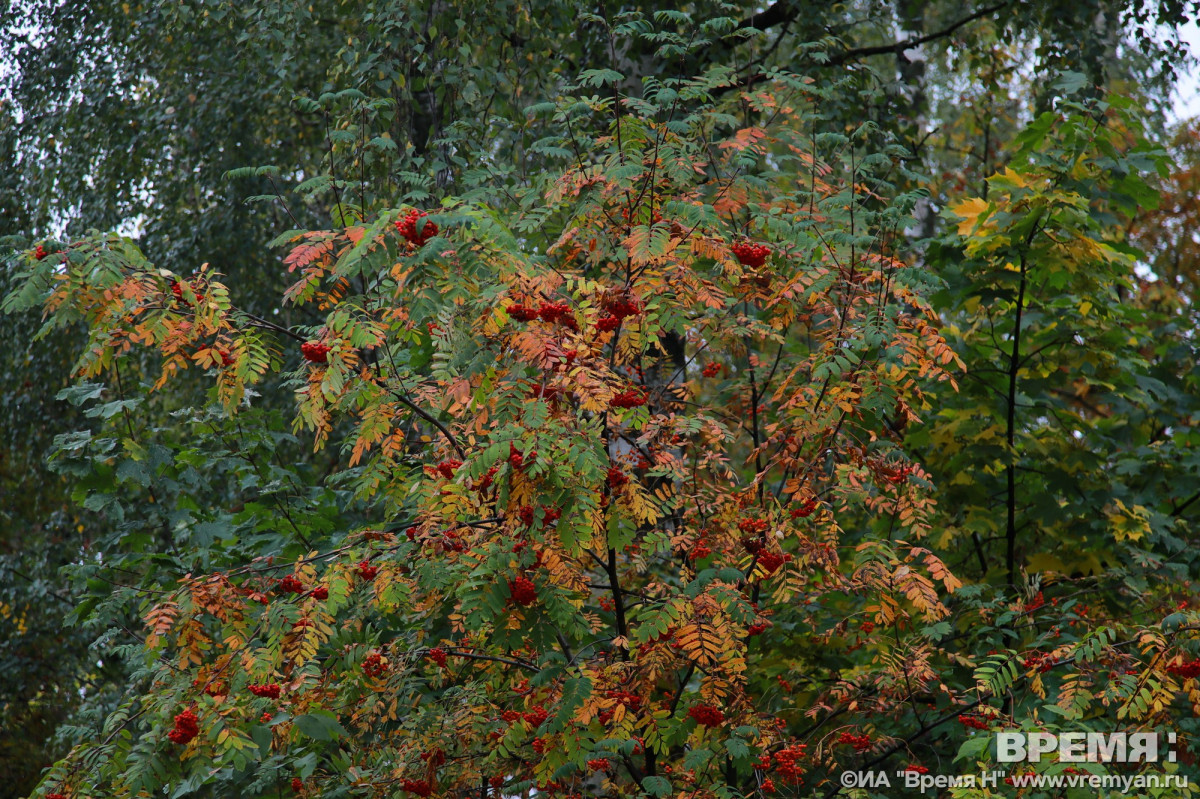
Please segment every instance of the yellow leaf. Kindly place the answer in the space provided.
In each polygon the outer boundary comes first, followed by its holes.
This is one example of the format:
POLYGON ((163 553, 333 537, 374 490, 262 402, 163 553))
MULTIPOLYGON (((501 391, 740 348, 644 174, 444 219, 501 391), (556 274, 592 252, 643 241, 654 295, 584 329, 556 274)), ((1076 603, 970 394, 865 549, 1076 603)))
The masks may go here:
POLYGON ((988 203, 980 198, 970 198, 950 207, 950 211, 963 219, 958 226, 958 234, 964 236, 970 235, 978 223, 979 217, 987 211, 988 203))

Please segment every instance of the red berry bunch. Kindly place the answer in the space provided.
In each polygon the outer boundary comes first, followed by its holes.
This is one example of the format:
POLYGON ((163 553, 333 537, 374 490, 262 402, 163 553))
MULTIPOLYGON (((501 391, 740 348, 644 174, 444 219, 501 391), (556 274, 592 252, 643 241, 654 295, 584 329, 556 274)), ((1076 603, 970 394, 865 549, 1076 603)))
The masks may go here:
POLYGON ((539 317, 539 310, 520 304, 506 306, 506 311, 510 317, 519 321, 526 322, 531 321, 539 317))
POLYGON ((426 657, 435 663, 440 667, 445 668, 447 661, 447 653, 439 647, 438 647, 427 650, 426 657))
POLYGON ((198 735, 198 718, 193 710, 188 709, 174 717, 174 727, 168 734, 168 738, 174 743, 182 745, 188 743, 198 735))
POLYGON ((430 239, 437 235, 439 231, 438 226, 431 221, 426 221, 419 233, 417 228, 420 221, 428 216, 426 212, 411 210, 401 219, 396 221, 395 225, 401 236, 414 246, 422 246, 430 239))
POLYGON ((328 598, 328 588, 324 586, 320 586, 311 590, 310 595, 314 598, 320 600, 324 600, 328 598))
POLYGON ((315 623, 311 619, 305 618, 301 618, 292 625, 293 631, 297 631, 315 627, 315 623))
POLYGON ((496 775, 490 778, 489 781, 489 785, 493 788, 498 790, 503 786, 504 782, 504 777, 496 775))
POLYGON ((776 788, 775 784, 771 778, 766 778, 762 780, 761 786, 761 790, 765 793, 771 793, 775 792, 776 788))
POLYGON ((791 559, 789 555, 785 554, 780 554, 769 551, 765 551, 758 555, 758 562, 764 569, 768 575, 775 573, 781 565, 791 559))
MULTIPOLYGON (((39 260, 43 260, 49 253, 45 249, 43 245, 40 244, 36 247, 34 255, 35 259, 39 260)), ((47 796, 53 796, 51 794, 47 796)))
POLYGON ((615 491, 619 490, 630 481, 628 477, 619 467, 614 465, 609 467, 607 471, 607 482, 610 488, 615 491))
POLYGON ((718 726, 724 722, 725 717, 722 711, 710 705, 701 704, 691 707, 688 712, 688 717, 693 719, 699 724, 706 727, 711 727, 718 726))
POLYGON ((436 467, 436 472, 446 479, 452 479, 456 470, 462 466, 462 462, 455 459, 440 462, 436 467))
POLYGON ((1025 607, 1025 612, 1032 612, 1044 606, 1045 602, 1043 595, 1043 592, 1039 591, 1025 607))
POLYGON ((510 444, 510 454, 507 460, 514 470, 521 470, 527 461, 531 462, 536 459, 536 451, 532 450, 523 455, 515 446, 511 441, 510 444))
POLYGON ((716 362, 710 362, 703 368, 702 373, 703 377, 710 378, 715 376, 721 371, 721 365, 716 362))
POLYGON ((252 684, 248 686, 248 690, 254 695, 260 697, 274 699, 278 699, 281 694, 281 685, 272 683, 270 684, 252 684))
POLYGON ((531 605, 537 600, 537 595, 535 585, 526 577, 520 576, 516 578, 508 581, 511 600, 515 603, 524 607, 531 605))
POLYGON ((771 248, 764 244, 755 244, 748 241, 744 241, 736 244, 731 248, 733 253, 740 263, 748 267, 757 268, 762 266, 771 252, 771 248))
POLYGON ((1170 673, 1185 679, 1192 679, 1200 675, 1200 659, 1196 660, 1180 660, 1180 662, 1169 664, 1165 669, 1170 673))
POLYGON ((781 750, 774 755, 777 773, 788 782, 798 782, 804 770, 796 763, 805 756, 807 747, 803 744, 796 744, 781 750))
POLYGON ((602 305, 602 309, 606 312, 607 316, 621 321, 628 317, 640 315, 642 312, 642 308, 641 304, 638 300, 629 298, 618 299, 605 301, 602 305))
POLYGON ((814 497, 810 497, 798 506, 790 511, 791 518, 805 518, 811 515, 819 505, 818 500, 814 497))
POLYGON ((875 628, 875 624, 870 621, 864 621, 860 626, 861 631, 865 634, 869 634, 873 632, 875 628))
POLYGON ((422 797, 429 797, 432 793, 432 788, 429 782, 425 780, 417 780, 405 779, 401 781, 400 789, 404 791, 422 797))
POLYGON ((959 715, 957 719, 960 723, 967 727, 982 730, 988 730, 989 726, 985 719, 976 715, 959 715))
POLYGON ((319 342, 310 341, 304 342, 301 346, 301 353, 305 360, 314 363, 327 363, 330 350, 329 346, 319 342))
POLYGON ((537 315, 543 320, 550 323, 565 321, 567 317, 571 316, 571 309, 569 303, 553 303, 541 302, 537 311, 537 315))
POLYGON ((531 742, 531 748, 537 753, 542 755, 545 751, 546 743, 543 738, 538 737, 533 739, 531 742))
POLYGON ((372 652, 362 661, 362 670, 368 677, 377 679, 384 675, 388 668, 388 663, 379 652, 372 652))
POLYGON ((587 761, 587 766, 590 771, 597 772, 606 772, 610 766, 608 759, 604 758, 597 759, 591 759, 587 761))
POLYGON ((265 711, 260 718, 259 721, 264 724, 268 723, 273 719, 273 714, 269 711, 265 711))
POLYGON ((647 398, 644 392, 634 389, 629 389, 613 396, 609 401, 610 407, 622 409, 644 406, 647 402, 647 398))
POLYGON ((499 466, 492 466, 478 481, 474 487, 477 492, 486 492, 493 484, 495 475, 499 472, 499 466))
POLYGON ((306 590, 304 586, 295 575, 287 575, 276 583, 276 590, 286 593, 302 593, 306 590))
POLYGON ((748 627, 747 632, 748 636, 753 637, 762 634, 767 629, 773 625, 768 621, 761 622, 755 623, 748 627))
POLYGON ((524 525, 528 526, 533 525, 535 509, 531 506, 527 505, 521 507, 518 512, 518 517, 524 525))
POLYGON ((303 781, 298 777, 293 777, 291 781, 291 787, 294 792, 298 793, 302 791, 304 786, 303 781))
POLYGON ((547 720, 549 714, 542 705, 536 705, 529 711, 522 714, 522 718, 535 729, 547 720))
POLYGON ((758 517, 752 517, 741 521, 738 525, 739 531, 747 535, 761 535, 767 531, 769 524, 766 520, 758 517))
POLYGON ((870 748, 872 744, 870 738, 865 734, 861 734, 857 735, 849 732, 842 732, 837 741, 838 744, 844 744, 852 746, 856 752, 861 752, 870 748))
POLYGON ((227 367, 233 365, 234 360, 228 350, 220 349, 217 352, 221 365, 227 367))
MULTIPOLYGON (((1033 669, 1041 673, 1045 673, 1051 670, 1054 665, 1054 660, 1048 653, 1038 652, 1034 652, 1025 658, 1023 664, 1024 668, 1029 669, 1033 669)), ((1196 674, 1200 674, 1200 661, 1195 661, 1197 668, 1196 674)))
POLYGON ((600 332, 608 332, 616 329, 621 324, 621 319, 613 316, 608 316, 606 315, 597 320, 596 328, 600 332))
POLYGON ((48 793, 45 795, 45 799, 67 799, 66 795, 59 793, 48 793))
POLYGON ((365 581, 370 581, 374 580, 378 573, 378 567, 370 565, 368 561, 364 560, 357 565, 357 574, 365 581))

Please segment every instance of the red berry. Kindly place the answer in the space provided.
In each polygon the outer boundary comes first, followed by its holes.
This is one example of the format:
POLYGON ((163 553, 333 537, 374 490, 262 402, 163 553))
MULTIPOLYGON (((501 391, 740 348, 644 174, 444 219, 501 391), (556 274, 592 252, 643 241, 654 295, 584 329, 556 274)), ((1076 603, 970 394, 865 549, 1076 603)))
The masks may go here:
POLYGON ((607 482, 610 488, 615 491, 618 490, 628 483, 629 479, 621 469, 614 465, 609 467, 607 471, 607 482))
POLYGON ((536 602, 537 598, 536 588, 532 582, 523 576, 508 581, 511 600, 517 604, 526 607, 536 602))
POLYGON ((175 716, 174 721, 174 727, 168 734, 168 738, 174 743, 182 745, 188 743, 198 735, 198 718, 193 710, 189 709, 175 716))
POLYGON ((647 398, 644 392, 635 389, 631 389, 619 393, 613 396, 609 401, 610 407, 623 409, 643 406, 647 403, 647 398))
POLYGON ((379 652, 373 652, 363 659, 362 668, 363 672, 369 677, 377 679, 387 672, 389 664, 379 652))
POLYGON ((701 725, 708 727, 717 726, 723 723, 725 717, 722 711, 710 705, 702 705, 693 706, 688 712, 688 716, 696 721, 701 725))
POLYGON ((276 584, 276 590, 286 593, 303 593, 305 589, 304 585, 293 575, 287 575, 276 584))
POLYGON ((328 598, 328 589, 324 585, 311 590, 310 595, 314 598, 320 600, 324 600, 328 598))
POLYGON ((281 693, 281 686, 278 684, 252 684, 247 687, 249 691, 256 696, 265 698, 278 699, 281 693))
POLYGON ((298 777, 293 777, 291 781, 291 787, 293 791, 298 793, 303 790, 303 781, 298 777))
POLYGON ((312 341, 301 344, 301 351, 304 358, 310 362, 323 364, 328 362, 327 356, 331 348, 327 345, 317 342, 312 341))
POLYGON ((765 262, 771 251, 769 247, 765 245, 757 245, 750 242, 739 242, 731 248, 734 255, 743 265, 754 268, 761 267, 765 262))
POLYGON ((715 376, 720 372, 721 366, 718 362, 710 362, 703 368, 702 373, 703 377, 710 378, 715 376))
POLYGON ((447 661, 447 653, 438 646, 427 651, 426 656, 440 667, 445 668, 447 661))
POLYGON ((519 321, 526 322, 538 318, 538 311, 532 308, 519 304, 515 304, 506 307, 506 311, 510 317, 519 321))
POLYGON ((400 786, 403 791, 414 794, 421 797, 427 797, 431 795, 432 788, 427 780, 417 780, 403 779, 400 786))
POLYGON ((366 581, 372 581, 377 575, 379 567, 371 566, 368 561, 364 560, 357 565, 357 571, 360 577, 366 581))
POLYGON ((587 761, 587 766, 590 771, 597 772, 606 772, 609 767, 609 761, 605 758, 601 758, 597 759, 592 759, 587 761))
POLYGON ((395 225, 400 234, 411 244, 418 247, 423 245, 430 239, 437 235, 439 231, 438 226, 431 221, 425 221, 418 233, 418 223, 428 216, 426 212, 414 210, 410 210, 402 219, 396 221, 395 225))

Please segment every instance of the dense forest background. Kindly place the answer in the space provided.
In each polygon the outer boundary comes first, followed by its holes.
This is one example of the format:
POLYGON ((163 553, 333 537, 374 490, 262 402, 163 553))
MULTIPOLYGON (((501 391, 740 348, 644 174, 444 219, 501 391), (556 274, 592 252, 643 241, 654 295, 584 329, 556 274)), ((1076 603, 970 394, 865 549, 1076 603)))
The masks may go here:
POLYGON ((1181 769, 1194 769, 1200 695, 1198 324, 1200 127, 1169 114, 1176 70, 1190 58, 1173 31, 1199 11, 1195 2, 1062 1, 593 4, 555 2, 51 2, 0 2, 0 324, 0 497, 0 795, 128 796, 169 786, 171 796, 522 794, 535 789, 598 795, 834 795, 839 769, 911 765, 957 774, 988 762, 987 728, 1178 731, 1181 769), (292 585, 250 583, 280 563, 295 568, 297 607, 331 595, 325 610, 247 610, 292 585), (187 707, 200 714, 205 749, 180 732, 187 707), (236 724, 232 708, 248 682, 257 691, 236 724), (279 682, 292 705, 262 706, 279 682))

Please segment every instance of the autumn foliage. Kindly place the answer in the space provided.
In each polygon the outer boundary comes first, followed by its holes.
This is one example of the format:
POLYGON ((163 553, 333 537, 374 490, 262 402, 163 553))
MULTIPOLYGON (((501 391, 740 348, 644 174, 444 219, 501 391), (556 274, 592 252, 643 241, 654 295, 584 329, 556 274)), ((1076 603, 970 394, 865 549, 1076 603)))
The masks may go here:
MULTIPOLYGON (((82 744, 46 776, 45 787, 70 796, 133 795, 228 770, 289 770, 301 795, 530 795, 736 796, 826 789, 839 768, 908 757, 929 728, 949 735, 1027 720, 1003 695, 1025 677, 1045 696, 1043 677, 1084 650, 1125 671, 1108 632, 1085 633, 1085 612, 1075 605, 1079 636, 1039 650, 988 652, 956 648, 952 640, 1004 615, 1047 612, 1014 596, 957 606, 980 595, 947 565, 953 509, 942 509, 911 429, 939 427, 965 367, 929 300, 936 287, 905 249, 904 231, 919 195, 887 195, 899 152, 862 161, 868 131, 830 141, 813 136, 819 89, 786 73, 746 90, 714 72, 636 101, 619 94, 551 110, 574 121, 569 158, 532 202, 506 216, 474 198, 447 199, 438 207, 392 207, 328 229, 288 231, 275 242, 293 282, 280 301, 310 323, 289 327, 242 310, 214 264, 182 277, 154 268, 127 239, 98 235, 72 242, 60 255, 31 250, 24 303, 42 304, 52 327, 80 322, 88 332, 77 370, 80 381, 111 380, 153 352, 152 392, 166 393, 189 372, 211 381, 222 425, 269 425, 255 410, 256 386, 285 385, 295 393, 294 432, 332 464, 309 493, 294 489, 280 510, 262 510, 287 546, 237 549, 220 568, 196 570, 142 598, 145 670, 102 739, 82 744), (355 525, 295 521, 330 495, 355 525)), ((1024 229, 998 240, 997 206, 1018 216, 1026 192, 1038 192, 1049 216, 1070 205, 1041 173, 1002 177, 992 199, 955 208, 970 258, 1020 246, 1024 229)), ((1198 671, 1163 645, 1152 653, 1163 698, 1198 671)), ((1117 250, 1053 237, 1079 270, 1090 256, 1126 270, 1117 250)))

